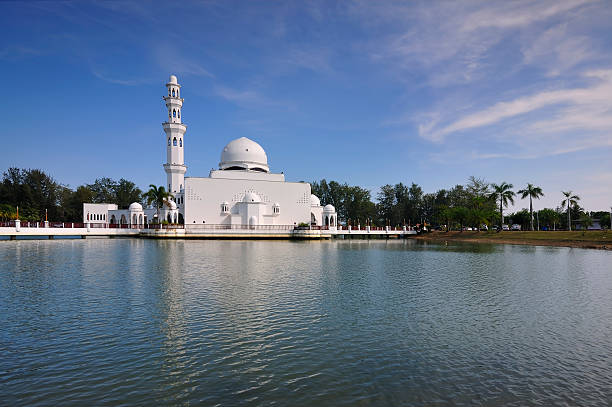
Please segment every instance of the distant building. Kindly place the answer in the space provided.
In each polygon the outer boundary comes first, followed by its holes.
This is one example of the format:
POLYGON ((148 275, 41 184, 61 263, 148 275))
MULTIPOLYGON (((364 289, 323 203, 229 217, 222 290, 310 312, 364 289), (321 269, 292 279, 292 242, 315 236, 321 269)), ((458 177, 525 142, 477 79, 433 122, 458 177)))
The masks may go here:
MULTIPOLYGON (((182 121, 182 109, 181 86, 172 74, 166 86, 168 93, 163 97, 168 113, 168 120, 162 123, 165 134, 164 141, 167 153, 167 162, 162 165, 167 175, 167 188, 174 197, 160 210, 160 218, 171 223, 183 223, 188 227, 192 225, 240 225, 251 226, 307 224, 335 228, 337 224, 337 213, 332 205, 321 206, 319 199, 311 193, 311 185, 303 182, 287 182, 283 173, 272 173, 269 168, 267 154, 259 144, 245 137, 230 141, 222 150, 218 170, 211 170, 208 177, 185 177, 187 169, 184 159, 186 125, 182 121)), ((132 203, 129 208, 122 210, 111 204, 94 204, 86 203, 83 207, 84 222, 137 225, 154 222, 157 215, 155 208, 144 208, 138 203, 132 203)))
MULTIPOLYGON (((587 228, 587 230, 601 230, 603 229, 600 222, 600 219, 592 219, 592 225, 587 228)), ((573 229, 576 230, 584 230, 584 228, 581 221, 579 220, 573 220, 572 223, 574 224, 573 229)))

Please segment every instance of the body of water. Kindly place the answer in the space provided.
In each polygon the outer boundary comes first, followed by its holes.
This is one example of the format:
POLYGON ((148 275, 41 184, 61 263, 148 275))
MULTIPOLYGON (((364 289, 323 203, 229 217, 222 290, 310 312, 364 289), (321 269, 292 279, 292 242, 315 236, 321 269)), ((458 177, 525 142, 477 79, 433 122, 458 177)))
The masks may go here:
POLYGON ((612 399, 612 252, 565 248, 500 245, 436 245, 407 240, 340 240, 309 242, 275 241, 164 241, 135 239, 0 241, 0 406, 228 405, 336 406, 423 405, 608 405, 612 399))

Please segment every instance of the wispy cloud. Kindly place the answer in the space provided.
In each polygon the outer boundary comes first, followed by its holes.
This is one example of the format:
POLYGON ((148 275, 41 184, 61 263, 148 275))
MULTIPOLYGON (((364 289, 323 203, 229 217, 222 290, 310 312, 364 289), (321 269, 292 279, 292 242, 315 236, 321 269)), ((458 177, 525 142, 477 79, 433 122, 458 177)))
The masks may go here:
POLYGON ((528 113, 546 107, 556 105, 563 105, 563 109, 549 119, 539 120, 530 125, 532 130, 545 131, 555 131, 579 128, 597 128, 612 131, 612 80, 612 71, 597 71, 587 73, 586 76, 597 80, 595 84, 587 87, 546 91, 508 101, 499 102, 488 108, 461 117, 442 127, 438 126, 436 122, 420 124, 419 135, 424 138, 436 142, 441 142, 449 135, 480 127, 487 126, 498 123, 505 119, 528 113))
POLYGON ((250 90, 238 90, 223 86, 217 86, 213 89, 217 95, 226 100, 237 104, 243 106, 248 106, 266 104, 270 102, 256 91, 250 90))
POLYGON ((588 37, 573 34, 566 24, 550 30, 551 23, 569 19, 569 15, 577 15, 598 0, 560 0, 556 1, 539 1, 485 2, 477 1, 412 3, 408 6, 395 3, 383 7, 380 3, 360 2, 352 9, 353 13, 377 30, 384 24, 389 34, 376 37, 365 47, 372 60, 384 63, 401 78, 417 67, 427 69, 427 85, 439 87, 485 80, 489 74, 503 75, 517 69, 516 65, 506 63, 510 50, 508 45, 517 45, 525 51, 524 63, 538 65, 551 60, 552 53, 558 62, 556 70, 571 68, 583 60, 593 55, 588 37), (539 44, 532 44, 533 38, 542 35, 539 44))
POLYGON ((187 55, 179 50, 176 45, 173 45, 169 43, 163 43, 156 46, 154 50, 155 57, 160 67, 166 71, 181 75, 188 75, 203 76, 212 78, 216 77, 193 57, 187 55))
POLYGON ((148 83, 152 83, 153 81, 140 78, 138 79, 120 79, 111 77, 104 74, 98 69, 91 67, 91 71, 94 76, 104 81, 115 84, 126 86, 136 86, 148 83))
POLYGON ((45 51, 25 46, 16 45, 12 45, 0 50, 0 60, 15 61, 24 58, 38 56, 45 54, 45 51))
POLYGON ((331 73, 333 70, 330 63, 331 49, 326 47, 295 48, 295 46, 288 51, 282 62, 296 67, 303 68, 319 73, 331 73))
POLYGON ((213 89, 214 93, 221 98, 245 109, 252 109, 265 108, 269 113, 280 108, 283 110, 289 110, 293 109, 292 103, 278 98, 273 98, 269 97, 260 90, 253 87, 238 89, 222 85, 216 85, 213 89))

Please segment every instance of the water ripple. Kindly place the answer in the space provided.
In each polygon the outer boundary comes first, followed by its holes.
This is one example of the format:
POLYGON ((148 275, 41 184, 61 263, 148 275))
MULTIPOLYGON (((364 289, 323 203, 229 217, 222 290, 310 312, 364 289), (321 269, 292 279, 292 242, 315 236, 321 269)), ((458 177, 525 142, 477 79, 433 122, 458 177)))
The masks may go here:
POLYGON ((77 405, 365 405, 506 405, 510 406, 607 405, 612 398, 612 255, 607 252, 560 248, 472 245, 440 246, 409 241, 258 242, 254 241, 155 241, 131 239, 2 242, 0 249, 0 405, 22 406, 77 405))

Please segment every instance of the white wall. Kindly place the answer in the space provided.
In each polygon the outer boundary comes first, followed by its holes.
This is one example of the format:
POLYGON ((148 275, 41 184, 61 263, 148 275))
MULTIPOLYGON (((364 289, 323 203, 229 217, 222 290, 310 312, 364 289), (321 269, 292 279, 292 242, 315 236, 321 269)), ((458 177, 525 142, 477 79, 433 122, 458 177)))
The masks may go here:
POLYGON ((103 203, 99 204, 87 203, 83 203, 83 223, 108 223, 109 219, 108 214, 110 210, 115 210, 118 208, 116 204, 109 204, 103 203))
POLYGON ((259 180, 230 179, 189 177, 185 179, 186 186, 185 193, 185 224, 232 224, 232 213, 235 219, 239 211, 240 204, 246 192, 254 192, 260 196, 264 205, 257 208, 260 220, 260 225, 292 225, 302 223, 310 223, 311 193, 310 184, 259 180), (224 201, 228 202, 230 207, 230 214, 221 213, 221 205, 224 201), (280 207, 280 214, 273 216, 273 203, 278 203, 280 207))

